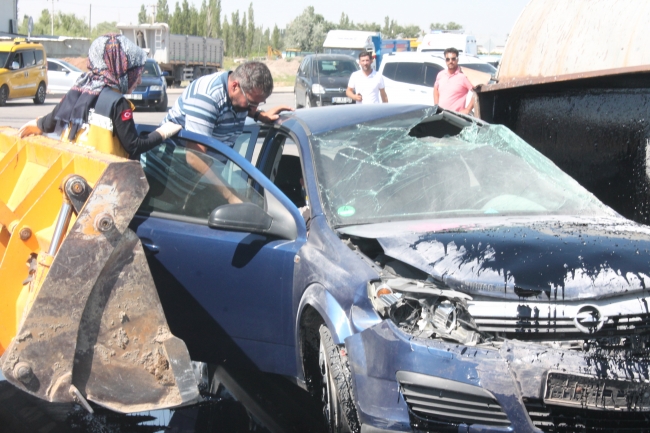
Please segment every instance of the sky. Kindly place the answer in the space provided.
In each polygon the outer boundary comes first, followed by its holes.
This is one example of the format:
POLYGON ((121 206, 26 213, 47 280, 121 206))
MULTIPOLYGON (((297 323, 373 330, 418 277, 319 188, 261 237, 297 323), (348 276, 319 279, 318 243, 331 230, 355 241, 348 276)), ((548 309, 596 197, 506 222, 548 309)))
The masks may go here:
MULTIPOLYGON (((271 1, 252 0, 256 24, 271 28, 276 24, 282 29, 308 6, 313 5, 316 12, 322 15, 329 21, 338 22, 342 12, 346 13, 353 22, 375 22, 383 24, 385 15, 402 25, 415 24, 426 30, 432 22, 446 23, 452 21, 462 24, 466 32, 476 36, 479 44, 496 46, 505 43, 506 37, 529 0, 410 0, 404 3, 392 0, 330 0, 319 2, 312 0, 292 0, 271 1)), ((142 4, 155 5, 157 0, 18 0, 18 17, 20 22, 24 15, 31 15, 36 21, 44 8, 51 9, 53 2, 55 12, 74 13, 80 18, 88 20, 90 5, 92 5, 92 25, 105 21, 116 21, 126 23, 137 23, 137 16, 142 4)), ((228 15, 238 9, 242 12, 247 11, 250 1, 221 0, 222 12, 228 15)), ((199 10, 203 0, 187 0, 199 10)), ((176 0, 168 0, 170 11, 174 11, 176 0)))

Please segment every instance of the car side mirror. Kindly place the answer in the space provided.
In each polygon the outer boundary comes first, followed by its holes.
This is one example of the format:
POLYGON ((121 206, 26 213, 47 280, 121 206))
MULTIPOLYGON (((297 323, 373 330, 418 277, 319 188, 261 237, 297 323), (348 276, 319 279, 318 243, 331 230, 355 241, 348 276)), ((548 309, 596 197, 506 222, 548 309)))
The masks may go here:
POLYGON ((170 76, 170 75, 169 71, 163 71, 162 74, 163 78, 164 77, 170 76))
POLYGON ((212 228, 248 232, 275 236, 282 239, 293 240, 297 238, 297 229, 296 224, 289 210, 284 207, 280 201, 267 191, 264 196, 266 212, 258 206, 251 203, 228 204, 220 206, 213 210, 208 220, 208 226, 212 228))
POLYGON ((19 62, 15 61, 13 61, 11 67, 12 70, 15 70, 20 69, 20 65, 19 62))
POLYGON ((220 206, 213 210, 208 221, 208 226, 212 228, 259 233, 268 233, 273 223, 273 218, 258 206, 251 203, 239 203, 237 204, 228 204, 220 206))
POLYGON ((71 71, 66 69, 65 72, 66 75, 70 74, 71 71))

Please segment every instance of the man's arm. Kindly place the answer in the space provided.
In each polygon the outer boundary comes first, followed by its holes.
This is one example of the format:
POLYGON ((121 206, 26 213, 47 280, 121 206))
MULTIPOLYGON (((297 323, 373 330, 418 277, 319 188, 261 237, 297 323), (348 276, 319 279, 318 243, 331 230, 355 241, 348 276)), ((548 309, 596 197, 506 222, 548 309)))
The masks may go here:
POLYGON ((381 97, 383 103, 388 103, 388 98, 384 88, 379 89, 379 90, 381 97))
POLYGON ((435 105, 438 105, 439 101, 439 95, 438 88, 434 86, 433 90, 434 102, 435 105))
POLYGON ((468 104, 464 109, 460 110, 460 113, 467 114, 469 114, 473 109, 475 101, 475 94, 472 93, 472 96, 468 104))
POLYGON ((361 94, 356 94, 354 93, 354 89, 350 87, 349 86, 346 90, 346 95, 354 101, 362 102, 362 98, 361 94))
POLYGON ((261 110, 259 111, 253 111, 252 116, 249 110, 249 117, 251 117, 262 122, 268 124, 272 123, 279 118, 279 114, 285 111, 294 111, 294 109, 288 106, 280 105, 282 106, 277 106, 270 109, 266 111, 261 110), (259 113, 256 119, 255 118, 256 113, 259 113))
POLYGON ((242 201, 227 184, 219 174, 211 170, 210 165, 197 154, 200 153, 206 154, 207 147, 198 143, 192 142, 187 142, 186 146, 188 150, 186 153, 186 162, 195 170, 206 177, 212 186, 231 204, 242 203, 242 201))

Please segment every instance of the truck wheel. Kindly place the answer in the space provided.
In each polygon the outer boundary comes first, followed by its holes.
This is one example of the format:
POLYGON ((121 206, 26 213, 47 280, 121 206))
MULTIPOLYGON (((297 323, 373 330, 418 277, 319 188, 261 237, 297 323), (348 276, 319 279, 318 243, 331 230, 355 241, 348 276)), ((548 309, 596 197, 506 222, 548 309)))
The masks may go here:
POLYGON ((38 87, 37 91, 33 100, 35 104, 40 105, 44 103, 46 98, 46 90, 45 83, 41 82, 38 87))
POLYGON ((167 111, 168 107, 168 97, 166 92, 161 102, 155 107, 157 112, 163 112, 167 111))
POLYGON ((333 433, 355 433, 361 431, 352 392, 351 375, 347 357, 342 355, 341 350, 333 341, 330 330, 322 324, 319 330, 320 337, 319 363, 322 381, 322 394, 323 412, 328 432, 333 433))
POLYGON ((9 92, 8 86, 4 85, 1 87, 0 88, 0 106, 4 106, 5 105, 8 98, 9 92))
POLYGON ((294 97, 295 107, 296 109, 301 108, 303 108, 301 107, 303 106, 298 104, 297 93, 294 93, 294 97))

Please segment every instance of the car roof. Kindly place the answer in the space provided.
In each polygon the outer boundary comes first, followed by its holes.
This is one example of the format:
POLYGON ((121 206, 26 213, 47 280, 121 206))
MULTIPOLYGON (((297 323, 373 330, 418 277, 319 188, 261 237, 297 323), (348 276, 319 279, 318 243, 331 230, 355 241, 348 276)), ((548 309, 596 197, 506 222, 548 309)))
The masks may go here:
POLYGON ((324 60, 354 60, 356 59, 352 56, 345 54, 311 54, 305 57, 308 58, 324 60))
MULTIPOLYGON (((400 52, 390 53, 382 58, 382 64, 401 61, 422 62, 428 61, 439 62, 444 65, 445 63, 444 56, 442 51, 437 51, 435 52, 400 52)), ((459 54, 459 64, 478 63, 489 63, 475 56, 463 54, 459 54)))
POLYGON ((297 110, 288 114, 283 114, 280 121, 281 125, 290 119, 296 119, 313 134, 316 134, 374 120, 406 113, 420 111, 427 109, 431 109, 431 105, 405 104, 350 104, 352 105, 331 106, 297 110))
POLYGON ((0 41, 0 52, 11 52, 16 50, 20 48, 37 48, 44 49, 42 45, 38 43, 32 42, 28 42, 24 40, 13 40, 11 41, 0 41))

